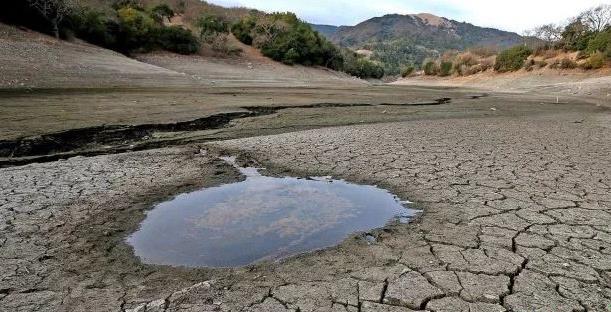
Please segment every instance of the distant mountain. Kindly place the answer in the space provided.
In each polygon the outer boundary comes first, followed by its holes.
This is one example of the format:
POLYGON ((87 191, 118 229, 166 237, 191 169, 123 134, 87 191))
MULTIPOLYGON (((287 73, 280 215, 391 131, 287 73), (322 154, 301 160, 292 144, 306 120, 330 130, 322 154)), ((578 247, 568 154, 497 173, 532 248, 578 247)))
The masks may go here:
POLYGON ((419 67, 427 57, 436 57, 449 50, 463 50, 470 47, 483 47, 502 48, 517 45, 523 42, 523 38, 518 34, 491 28, 484 28, 463 22, 459 22, 430 14, 423 13, 421 14, 404 15, 394 14, 373 18, 354 26, 345 26, 337 27, 331 26, 313 25, 313 27, 339 45, 357 50, 370 50, 374 52, 372 57, 384 63, 388 73, 395 74, 403 67, 410 63, 419 67))
POLYGON ((459 22, 430 14, 423 13, 415 15, 402 15, 394 14, 370 19, 355 26, 343 26, 331 33, 330 39, 345 46, 362 48, 364 44, 374 41, 381 41, 403 39, 408 39, 426 47, 439 50, 462 49, 473 46, 496 46, 505 47, 519 44, 523 38, 518 34, 491 28, 484 28, 463 22, 459 22))
POLYGON ((338 31, 339 27, 337 26, 330 25, 326 25, 310 24, 311 25, 313 29, 317 31, 323 35, 328 38, 330 38, 338 31))

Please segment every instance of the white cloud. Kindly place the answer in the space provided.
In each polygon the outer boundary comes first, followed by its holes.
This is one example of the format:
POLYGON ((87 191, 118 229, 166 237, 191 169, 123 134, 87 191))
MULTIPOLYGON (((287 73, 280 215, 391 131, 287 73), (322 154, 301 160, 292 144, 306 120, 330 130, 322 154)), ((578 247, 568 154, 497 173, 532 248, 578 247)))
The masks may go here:
POLYGON ((430 0, 426 1, 416 0, 337 0, 333 1, 315 0, 213 0, 209 2, 227 6, 244 6, 269 11, 293 11, 301 18, 313 23, 340 25, 353 25, 372 17, 393 13, 404 14, 425 12, 481 26, 492 27, 519 32, 541 24, 562 22, 588 8, 604 3, 611 3, 609 0, 495 0, 430 0))

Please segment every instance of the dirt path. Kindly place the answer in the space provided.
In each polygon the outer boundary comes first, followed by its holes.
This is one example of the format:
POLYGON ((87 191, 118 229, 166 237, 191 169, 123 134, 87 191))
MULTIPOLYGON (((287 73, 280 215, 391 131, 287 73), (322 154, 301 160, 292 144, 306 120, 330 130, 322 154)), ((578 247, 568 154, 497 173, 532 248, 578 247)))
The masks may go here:
MULTIPOLYGON (((92 157, 0 169, 0 311, 411 311, 607 311, 611 300, 611 158, 610 111, 576 102, 569 104, 543 104, 525 97, 493 97, 413 110, 403 122, 366 124, 385 115, 378 106, 374 111, 353 110, 365 124, 311 130, 192 146, 92 157), (372 244, 356 235, 334 248, 295 257, 279 263, 265 263, 240 269, 190 270, 140 264, 122 240, 134 230, 151 204, 185 191, 240 179, 234 169, 216 159, 216 151, 230 151, 245 160, 261 162, 271 173, 298 175, 330 175, 356 182, 376 184, 413 201, 425 213, 412 224, 391 226, 371 232, 378 239, 372 244)), ((355 108, 321 108, 317 111, 289 110, 273 118, 246 120, 236 126, 243 131, 261 129, 271 126, 286 126, 314 115, 321 121, 347 114, 355 108)))

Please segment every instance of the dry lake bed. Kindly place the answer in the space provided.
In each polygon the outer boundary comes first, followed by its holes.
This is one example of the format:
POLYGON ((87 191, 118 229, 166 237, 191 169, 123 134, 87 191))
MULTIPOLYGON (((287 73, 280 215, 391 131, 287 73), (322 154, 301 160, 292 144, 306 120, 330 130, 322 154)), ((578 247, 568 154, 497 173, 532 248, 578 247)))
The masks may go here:
POLYGON ((112 93, 94 91, 74 93, 67 102, 60 94, 7 92, 1 95, 3 114, 0 180, 0 311, 376 311, 611 311, 611 111, 606 107, 567 97, 561 99, 541 94, 478 92, 462 89, 382 86, 357 89, 232 90, 182 94, 189 99, 221 98, 218 108, 183 107, 179 117, 168 116, 164 99, 174 99, 181 91, 128 90, 112 93), (86 103, 112 103, 112 96, 128 101, 147 93, 153 106, 133 102, 133 109, 118 118, 109 104, 95 116, 86 116, 86 103), (32 101, 49 101, 49 116, 21 130, 18 120, 40 115, 32 101), (235 163, 227 162, 225 156, 235 156, 235 163))

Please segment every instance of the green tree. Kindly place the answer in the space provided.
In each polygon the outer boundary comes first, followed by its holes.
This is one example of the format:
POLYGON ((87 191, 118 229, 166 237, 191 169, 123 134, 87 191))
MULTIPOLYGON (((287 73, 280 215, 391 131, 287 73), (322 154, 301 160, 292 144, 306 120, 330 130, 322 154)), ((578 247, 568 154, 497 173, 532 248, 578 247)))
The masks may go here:
POLYGON ((588 41, 587 52, 591 54, 598 52, 604 53, 607 57, 611 57, 611 26, 607 30, 597 33, 593 38, 588 41))
POLYGON ((151 36, 155 38, 155 44, 161 49, 182 54, 192 54, 199 51, 200 45, 198 40, 190 31, 179 26, 171 26, 169 27, 161 27, 157 28, 152 32, 151 36))
POLYGON ((157 22, 162 23, 164 19, 167 19, 169 23, 170 22, 172 17, 174 17, 175 13, 170 7, 169 5, 165 4, 160 4, 156 6, 151 10, 151 15, 157 22))
POLYGON ((251 15, 242 19, 236 23, 231 26, 231 31, 238 40, 245 44, 250 45, 253 43, 253 31, 256 26, 256 17, 253 15, 251 15))
POLYGON ((346 49, 343 56, 344 61, 343 70, 347 73, 353 76, 365 79, 368 78, 372 78, 379 79, 383 77, 385 73, 384 71, 384 67, 377 62, 373 62, 367 59, 362 56, 358 55, 354 52, 346 49))
POLYGON ((308 24, 298 19, 294 13, 275 13, 262 15, 258 13, 253 13, 231 26, 232 33, 243 43, 252 45, 260 49, 263 55, 287 64, 302 64, 308 66, 323 66, 338 70, 342 68, 344 62, 342 54, 338 48, 317 32, 308 24))
POLYGON ((116 10, 118 10, 122 8, 126 8, 128 7, 136 9, 142 11, 144 10, 139 0, 114 0, 112 7, 116 10))
POLYGON ((67 16, 72 13, 75 8, 75 4, 76 4, 74 0, 27 0, 30 6, 35 9, 51 24, 52 30, 53 35, 59 40, 59 26, 63 19, 67 16))
POLYGON ((118 45, 123 49, 130 52, 136 50, 146 51, 151 49, 153 44, 153 38, 150 34, 155 29, 156 25, 155 21, 146 13, 135 8, 129 7, 124 7, 116 11, 120 29, 118 37, 118 45))
POLYGON ((566 49, 575 51, 577 50, 581 51, 586 49, 589 41, 593 37, 594 33, 590 28, 579 19, 576 19, 567 25, 562 33, 562 47, 566 49))
POLYGON ((222 33, 227 33, 229 30, 229 23, 220 17, 211 15, 202 15, 198 21, 198 25, 200 29, 200 34, 202 39, 209 42, 215 38, 222 33))
POLYGON ((76 36, 93 44, 99 45, 107 48, 116 49, 116 33, 111 30, 119 28, 115 21, 105 13, 88 9, 78 12, 80 13, 71 15, 71 23, 76 36))

